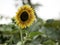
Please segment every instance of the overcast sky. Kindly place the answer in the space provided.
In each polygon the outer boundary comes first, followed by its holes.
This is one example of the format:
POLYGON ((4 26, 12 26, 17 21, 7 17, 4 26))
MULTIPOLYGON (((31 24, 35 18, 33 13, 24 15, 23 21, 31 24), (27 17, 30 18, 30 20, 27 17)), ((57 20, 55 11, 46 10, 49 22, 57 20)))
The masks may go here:
MULTIPOLYGON (((35 3, 39 3, 43 5, 38 8, 37 9, 36 11, 39 17, 45 20, 49 19, 53 19, 51 18, 55 19, 59 19, 60 15, 59 16, 60 12, 60 0, 32 0, 31 2, 35 4, 35 3)), ((4 16, 14 17, 12 16, 14 16, 16 11, 17 11, 16 7, 15 6, 14 7, 15 3, 20 3, 21 6, 22 3, 18 1, 16 2, 13 1, 15 0, 0 0, 0 14, 4 16)), ((10 22, 10 20, 5 21, 5 19, 4 19, 0 21, 0 23, 4 22, 5 23, 10 22)))

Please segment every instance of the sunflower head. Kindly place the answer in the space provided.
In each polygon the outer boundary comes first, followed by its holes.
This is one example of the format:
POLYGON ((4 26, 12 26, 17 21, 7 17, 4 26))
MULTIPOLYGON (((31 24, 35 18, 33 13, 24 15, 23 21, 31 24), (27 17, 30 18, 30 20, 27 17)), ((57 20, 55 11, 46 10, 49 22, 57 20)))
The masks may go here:
POLYGON ((35 18, 34 12, 32 8, 28 5, 23 5, 25 6, 20 7, 17 12, 15 17, 16 23, 17 23, 19 27, 24 28, 28 27, 34 22, 35 18))

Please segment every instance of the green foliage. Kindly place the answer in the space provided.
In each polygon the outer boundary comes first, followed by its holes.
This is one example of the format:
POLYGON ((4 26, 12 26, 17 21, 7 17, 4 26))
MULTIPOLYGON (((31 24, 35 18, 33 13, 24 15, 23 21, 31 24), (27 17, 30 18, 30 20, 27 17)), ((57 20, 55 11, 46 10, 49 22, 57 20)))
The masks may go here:
POLYGON ((0 43, 7 45, 13 45, 13 44, 17 45, 21 44, 21 40, 20 31, 19 30, 22 30, 22 37, 23 35, 22 39, 23 37, 23 41, 24 45, 56 45, 57 41, 58 43, 58 45, 60 45, 59 41, 60 43, 60 23, 59 25, 60 21, 59 20, 55 20, 51 19, 48 20, 44 23, 42 19, 38 18, 37 20, 31 27, 24 29, 23 30, 21 29, 16 25, 14 25, 16 24, 12 22, 12 23, 7 25, 5 24, 0 24, 0 43))

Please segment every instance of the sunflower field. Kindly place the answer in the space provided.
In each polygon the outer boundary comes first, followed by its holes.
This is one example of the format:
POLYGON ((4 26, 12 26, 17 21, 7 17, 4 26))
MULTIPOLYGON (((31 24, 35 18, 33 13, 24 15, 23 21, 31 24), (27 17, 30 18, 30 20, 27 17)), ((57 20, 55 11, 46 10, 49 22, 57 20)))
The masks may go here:
MULTIPOLYGON (((38 4, 33 5, 33 3, 32 5, 30 0, 28 0, 28 3, 25 3, 24 0, 22 0, 23 5, 17 9, 19 10, 16 11, 16 15, 12 18, 11 17, 12 22, 8 24, 0 24, 0 45, 60 45, 60 20, 50 19, 49 19, 45 21, 39 17, 38 16, 34 8, 38 6, 42 6, 38 4)), ((4 17, 0 16, 0 20, 4 17)))

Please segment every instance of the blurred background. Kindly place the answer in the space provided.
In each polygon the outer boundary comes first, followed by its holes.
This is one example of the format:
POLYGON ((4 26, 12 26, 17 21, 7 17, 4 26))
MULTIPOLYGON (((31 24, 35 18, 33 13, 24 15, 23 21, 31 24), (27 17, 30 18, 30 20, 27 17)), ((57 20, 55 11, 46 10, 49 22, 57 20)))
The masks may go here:
MULTIPOLYGON (((37 7, 36 6, 35 10, 38 16, 44 20, 51 19, 56 19, 56 20, 60 19, 60 0, 31 0, 31 3, 34 4, 38 3, 42 5, 37 7)), ((0 17, 4 17, 0 20, 0 24, 9 24, 11 22, 11 18, 14 17, 18 8, 18 7, 22 6, 22 1, 20 0, 0 0, 0 17)), ((26 0, 24 1, 27 2, 26 0)))
POLYGON ((21 45, 22 42, 24 42, 24 45, 60 45, 60 0, 0 0, 0 45, 2 44, 7 45, 13 45, 13 44, 17 45, 21 45), (29 28, 22 29, 20 28, 16 25, 15 26, 16 22, 13 17, 15 16, 17 11, 19 10, 17 9, 25 4, 28 4, 33 8, 35 12, 36 20, 29 28), (23 41, 21 41, 22 38, 23 41), (22 35, 21 33, 22 30, 22 35))

